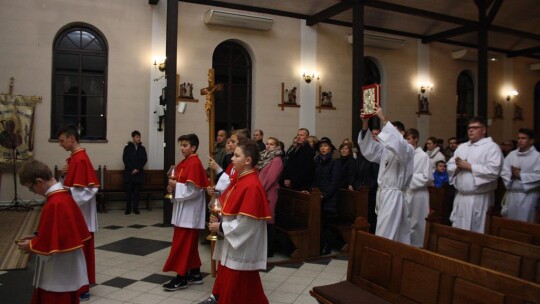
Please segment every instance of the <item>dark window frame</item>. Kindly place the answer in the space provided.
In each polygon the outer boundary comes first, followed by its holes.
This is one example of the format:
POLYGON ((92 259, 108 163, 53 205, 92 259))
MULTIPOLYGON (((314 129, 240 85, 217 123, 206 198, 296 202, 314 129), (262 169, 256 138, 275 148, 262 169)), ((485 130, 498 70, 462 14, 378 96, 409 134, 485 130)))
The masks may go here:
POLYGON ((57 141, 56 133, 59 128, 68 124, 74 124, 80 128, 80 142, 107 142, 107 94, 108 72, 108 44, 103 34, 94 26, 84 23, 71 23, 59 30, 53 41, 51 89, 51 110, 50 141, 57 141))

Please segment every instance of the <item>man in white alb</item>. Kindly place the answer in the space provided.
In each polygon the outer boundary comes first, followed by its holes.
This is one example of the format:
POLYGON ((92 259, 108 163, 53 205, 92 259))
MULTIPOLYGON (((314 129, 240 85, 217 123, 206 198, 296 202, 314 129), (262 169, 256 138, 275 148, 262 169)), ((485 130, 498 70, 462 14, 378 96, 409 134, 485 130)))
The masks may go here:
POLYGON ((427 153, 420 147, 418 147, 419 133, 417 129, 411 128, 405 132, 404 136, 406 140, 414 149, 413 175, 408 189, 406 193, 406 202, 411 228, 411 245, 418 247, 423 247, 426 223, 426 219, 429 213, 429 196, 428 185, 432 182, 433 176, 430 163, 430 159, 427 153))
POLYGON ((358 138, 358 143, 365 158, 372 162, 380 164, 378 176, 378 182, 379 188, 377 192, 376 204, 377 224, 375 234, 380 236, 407 244, 411 244, 410 227, 407 210, 405 204, 405 198, 404 194, 410 183, 413 171, 413 166, 414 152, 412 147, 403 137, 404 127, 402 123, 398 122, 388 122, 380 107, 375 106, 375 113, 379 118, 383 127, 380 133, 377 137, 378 141, 373 139, 371 132, 368 128, 368 119, 362 113, 363 128, 358 138))
POLYGON ((468 128, 468 133, 469 141, 458 146, 452 158, 448 161, 447 166, 450 182, 457 190, 452 212, 450 218, 453 227, 483 233, 485 224, 487 208, 493 206, 494 200, 494 191, 497 187, 497 180, 501 171, 503 158, 500 148, 490 137, 486 137, 487 131, 487 125, 485 119, 481 117, 474 117, 469 121, 468 128))
POLYGON ((534 148, 535 135, 533 130, 523 128, 518 130, 518 136, 517 141, 518 149, 511 152, 504 160, 503 168, 501 173, 501 177, 507 190, 502 211, 502 215, 508 218, 530 222, 534 222, 535 218, 535 209, 538 203, 540 195, 540 153, 534 148))

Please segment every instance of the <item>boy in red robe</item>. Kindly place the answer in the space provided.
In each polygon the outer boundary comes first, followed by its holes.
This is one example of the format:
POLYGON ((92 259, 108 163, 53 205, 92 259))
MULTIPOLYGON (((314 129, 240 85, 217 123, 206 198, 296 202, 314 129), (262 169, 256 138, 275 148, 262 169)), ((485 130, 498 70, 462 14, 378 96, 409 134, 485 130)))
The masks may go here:
POLYGON ((173 205, 171 222, 174 226, 174 234, 170 254, 163 268, 163 272, 172 271, 178 273, 175 278, 162 285, 165 291, 173 291, 186 288, 191 284, 203 284, 203 279, 200 273, 201 262, 198 250, 198 232, 205 227, 206 206, 205 197, 205 190, 208 185, 208 179, 204 168, 196 152, 199 145, 199 140, 196 134, 181 135, 178 140, 184 159, 176 166, 175 173, 176 180, 169 179, 168 192, 175 192, 171 201, 173 205))
MULTIPOLYGON (((95 197, 99 189, 99 182, 97 178, 92 164, 85 150, 79 145, 79 135, 75 126, 68 126, 60 129, 57 133, 60 146, 71 153, 70 157, 66 160, 66 163, 62 169, 63 177, 61 181, 66 188, 69 188, 74 200, 80 208, 88 228, 92 237, 90 241, 85 243, 84 250, 89 284, 95 284, 95 265, 94 232, 98 230, 97 217, 97 205, 95 197)), ((89 289, 89 285, 82 287, 80 294, 81 301, 89 300, 90 296, 89 289)))
POLYGON ((259 180, 254 166, 258 163, 259 155, 257 144, 252 140, 244 140, 239 143, 234 152, 232 160, 235 169, 238 173, 238 177, 232 180, 229 186, 219 199, 222 206, 222 215, 221 222, 212 217, 208 228, 212 232, 221 232, 224 236, 222 247, 220 253, 220 261, 221 265, 212 295, 202 303, 218 303, 222 304, 235 303, 268 303, 262 285, 258 270, 266 268, 267 256, 267 220, 271 218, 265 192, 259 180))
POLYGON ((20 183, 36 194, 43 195, 46 199, 40 217, 38 229, 35 235, 29 236, 18 241, 18 246, 21 251, 35 253, 37 257, 37 265, 34 280, 35 289, 32 299, 32 304, 43 303, 66 304, 79 303, 79 296, 78 292, 81 287, 88 284, 88 279, 82 246, 90 239, 90 235, 81 212, 77 205, 67 190, 53 178, 52 171, 42 162, 35 160, 27 161, 21 168, 19 174, 20 183))

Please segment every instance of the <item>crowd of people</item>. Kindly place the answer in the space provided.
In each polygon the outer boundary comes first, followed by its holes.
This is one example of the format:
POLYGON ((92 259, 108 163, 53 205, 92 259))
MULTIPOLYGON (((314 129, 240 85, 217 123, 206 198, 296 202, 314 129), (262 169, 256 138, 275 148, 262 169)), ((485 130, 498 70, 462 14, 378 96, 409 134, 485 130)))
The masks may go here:
MULTIPOLYGON (((266 268, 267 258, 274 254, 275 232, 275 211, 280 187, 302 192, 321 191, 321 254, 328 254, 334 249, 340 250, 345 243, 329 226, 339 220, 340 189, 355 191, 365 188, 369 190, 368 217, 372 233, 421 248, 425 231, 425 220, 429 212, 429 186, 450 188, 455 197, 450 219, 454 227, 483 233, 488 209, 494 205, 494 190, 501 184, 507 189, 501 204, 503 216, 534 223, 540 196, 540 154, 535 147, 535 133, 530 129, 519 129, 516 141, 506 141, 499 145, 487 136, 486 120, 476 116, 469 121, 467 130, 468 140, 460 143, 453 136, 444 149, 436 137, 428 137, 424 149, 419 146, 420 132, 397 121, 389 121, 380 107, 375 107, 375 114, 380 121, 381 129, 369 129, 369 118, 362 116, 362 129, 355 142, 348 138, 343 139, 337 148, 329 137, 316 138, 305 128, 300 128, 286 151, 284 143, 275 137, 264 138, 263 130, 256 129, 252 140, 248 130, 218 131, 213 154, 206 169, 198 155, 199 140, 196 134, 181 135, 178 141, 183 160, 176 165, 174 177, 170 179, 166 189, 172 194, 172 221, 174 232, 170 254, 162 270, 175 272, 177 276, 162 285, 164 290, 173 291, 203 283, 198 246, 198 231, 206 228, 222 237, 214 247, 213 257, 218 263, 218 275, 210 296, 203 303, 268 303, 258 274, 258 270, 266 268), (221 207, 220 215, 207 216, 206 195, 217 197, 221 207), (215 180, 209 181, 208 174, 215 171, 215 180)), ((38 254, 39 265, 34 299, 35 303, 71 303, 69 299, 89 300, 89 287, 95 280, 93 233, 97 230, 96 195, 99 185, 91 161, 79 142, 76 127, 64 127, 58 133, 59 145, 70 153, 58 182, 53 177, 49 167, 38 161, 27 162, 21 169, 19 176, 21 184, 47 198, 37 233, 19 240, 18 245, 21 250, 38 254), (71 282, 60 287, 58 282, 65 280, 71 282), (65 222, 66 216, 73 220, 65 222)), ((132 212, 138 214, 138 194, 147 158, 139 131, 132 131, 132 141, 124 148, 125 180, 127 192, 126 215, 132 212)))

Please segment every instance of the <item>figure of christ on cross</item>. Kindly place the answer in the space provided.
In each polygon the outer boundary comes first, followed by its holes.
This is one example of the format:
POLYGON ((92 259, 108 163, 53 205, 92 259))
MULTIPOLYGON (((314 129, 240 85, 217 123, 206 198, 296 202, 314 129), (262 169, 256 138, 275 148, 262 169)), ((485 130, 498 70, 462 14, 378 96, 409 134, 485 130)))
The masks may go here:
MULTIPOLYGON (((214 138, 215 128, 215 116, 214 97, 214 93, 223 90, 223 85, 221 84, 215 85, 215 73, 214 69, 209 69, 208 76, 208 87, 204 88, 200 90, 201 95, 205 95, 206 100, 205 105, 205 111, 209 125, 209 155, 214 155, 214 150, 215 146, 214 144, 215 136, 214 138)), ((211 241, 211 276, 216 278, 216 261, 212 258, 215 246, 215 241, 211 241)), ((210 181, 210 186, 213 187, 215 178, 215 171, 210 169, 210 173, 209 177, 210 181)))

